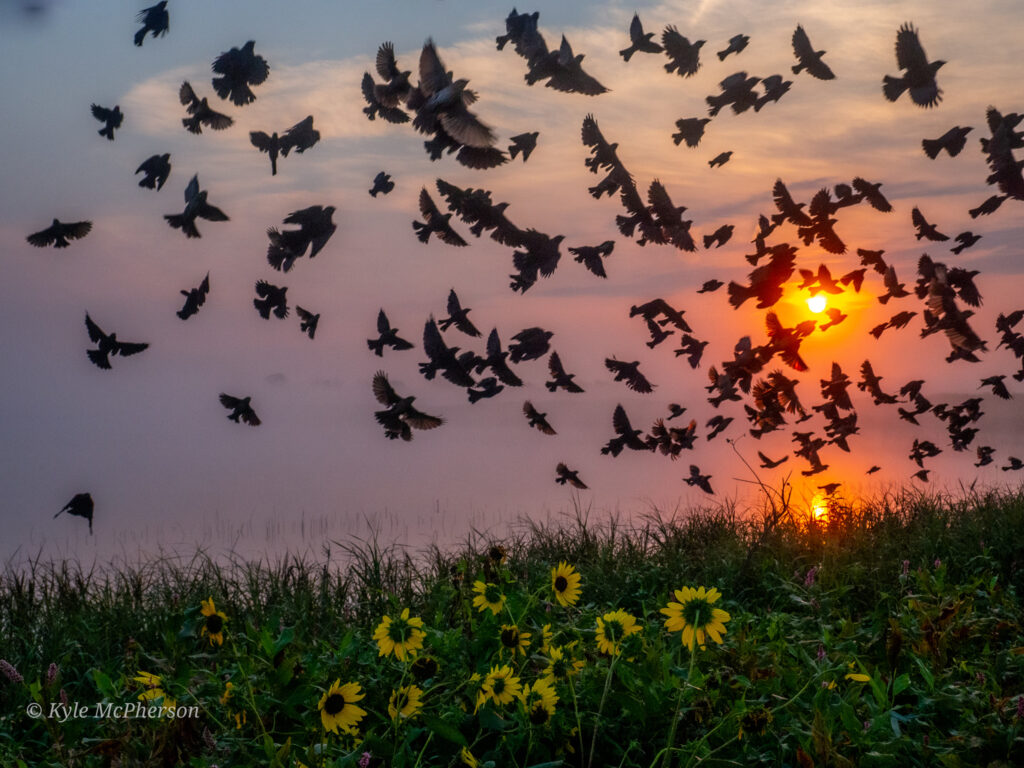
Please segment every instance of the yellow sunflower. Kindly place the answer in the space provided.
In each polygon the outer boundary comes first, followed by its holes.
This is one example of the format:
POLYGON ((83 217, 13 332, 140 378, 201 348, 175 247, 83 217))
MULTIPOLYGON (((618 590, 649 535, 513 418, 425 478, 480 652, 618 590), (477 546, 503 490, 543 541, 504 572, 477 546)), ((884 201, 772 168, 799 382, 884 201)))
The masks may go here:
POLYGON ((470 751, 467 747, 462 747, 460 753, 460 757, 463 763, 470 768, 479 768, 479 763, 475 756, 470 751))
POLYGON ((397 659, 404 662, 408 656, 415 656, 417 651, 423 647, 423 640, 426 636, 421 618, 409 616, 409 609, 405 608, 396 620, 386 615, 376 629, 372 637, 377 641, 379 649, 379 656, 385 656, 393 652, 397 659))
POLYGON ((550 624, 544 624, 542 627, 542 633, 540 651, 546 655, 553 639, 553 632, 550 624))
POLYGON ((697 589, 687 587, 673 592, 679 602, 669 602, 668 606, 659 610, 668 617, 665 621, 665 628, 671 632, 681 631, 681 643, 692 652, 696 643, 703 650, 708 636, 717 644, 723 643, 722 636, 726 630, 725 623, 731 620, 730 613, 712 606, 722 595, 714 588, 707 590, 702 586, 697 589))
POLYGON ((523 692, 523 700, 528 718, 533 725, 542 725, 554 716, 556 705, 559 699, 550 678, 542 678, 529 685, 525 686, 523 692))
POLYGON ((567 656, 563 647, 551 645, 548 649, 547 654, 548 663, 541 675, 553 683, 557 680, 562 681, 568 680, 571 676, 577 674, 585 665, 584 661, 571 656, 567 656))
POLYGON ((151 702, 162 698, 162 706, 171 709, 176 709, 176 702, 163 690, 161 676, 139 670, 138 675, 132 679, 143 685, 145 689, 138 695, 137 700, 151 702))
POLYGON ((636 618, 623 610, 618 609, 597 618, 596 638, 599 651, 608 655, 617 656, 621 651, 623 639, 642 630, 637 623, 636 618))
POLYGON ((499 705, 505 705, 522 696, 522 686, 519 678, 514 675, 511 667, 506 664, 500 667, 494 665, 483 680, 477 700, 477 708, 488 699, 499 705))
POLYGON ((561 607, 575 605, 579 598, 581 589, 580 585, 581 579, 579 573, 575 571, 574 567, 563 561, 551 571, 552 587, 557 601, 561 607))
POLYGON ((473 600, 473 606, 477 608, 481 612, 486 609, 490 609, 493 615, 497 615, 504 607, 506 598, 501 592, 498 586, 480 581, 476 581, 473 586, 473 590, 477 595, 473 600))
POLYGON ((414 684, 396 689, 392 693, 389 701, 388 710, 389 715, 394 722, 400 719, 410 719, 422 710, 422 702, 423 690, 414 684))
POLYGON ((341 685, 338 678, 322 696, 318 705, 323 726, 325 730, 335 733, 340 729, 344 732, 353 735, 357 733, 357 724, 368 713, 353 703, 364 698, 358 683, 348 683, 341 685))
POLYGON ((224 639, 223 632, 224 625, 227 620, 227 616, 222 612, 216 610, 212 596, 207 600, 201 601, 201 614, 206 618, 201 631, 201 636, 208 637, 211 646, 215 644, 219 646, 223 644, 224 639))
POLYGON ((532 633, 521 632, 516 625, 510 625, 506 624, 501 626, 500 638, 503 650, 510 650, 513 656, 518 652, 525 656, 529 643, 529 639, 532 633))
POLYGON ((227 706, 228 702, 233 694, 232 690, 234 686, 231 681, 226 681, 224 692, 220 698, 220 704, 227 706))

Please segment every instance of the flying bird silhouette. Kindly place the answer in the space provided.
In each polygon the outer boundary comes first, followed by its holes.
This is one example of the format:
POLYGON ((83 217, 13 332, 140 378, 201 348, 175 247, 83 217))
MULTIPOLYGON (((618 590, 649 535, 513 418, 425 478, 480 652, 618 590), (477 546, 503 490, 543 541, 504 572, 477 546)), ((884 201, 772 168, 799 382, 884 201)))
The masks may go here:
POLYGON ((777 467, 788 460, 789 456, 788 454, 777 460, 773 460, 760 451, 757 452, 760 462, 761 468, 770 469, 777 467))
POLYGON ((164 217, 172 228, 181 229, 188 238, 199 238, 201 235, 195 224, 197 218, 201 218, 211 221, 228 221, 229 217, 220 209, 208 203, 206 190, 200 190, 198 176, 194 175, 185 189, 184 196, 186 204, 184 211, 180 214, 166 215, 164 217))
POLYGON ((85 322, 90 340, 97 345, 96 349, 87 350, 87 357, 98 367, 105 370, 111 369, 109 357, 113 355, 128 356, 136 354, 148 348, 149 343, 120 342, 114 333, 106 334, 91 318, 86 312, 85 322))
POLYGON ((35 247, 47 247, 51 245, 56 248, 64 248, 69 246, 69 240, 82 238, 91 231, 92 221, 84 221, 69 223, 64 223, 55 218, 50 227, 27 236, 26 240, 35 247))
POLYGON ((392 191, 395 185, 390 175, 383 171, 381 171, 374 177, 373 184, 368 193, 375 198, 379 194, 386 195, 392 191))
POLYGON ((793 66, 792 70, 795 75, 804 70, 815 78, 822 80, 830 80, 836 78, 830 67, 824 63, 822 58, 826 51, 815 51, 803 27, 798 24, 792 36, 792 45, 798 64, 793 66))
POLYGON ((689 476, 683 478, 684 482, 689 486, 696 486, 709 495, 714 495, 714 491, 711 485, 712 476, 709 474, 701 474, 700 468, 695 465, 690 465, 689 470, 689 476))
POLYGON ((965 231, 956 235, 954 239, 959 245, 950 248, 952 253, 957 254, 977 243, 981 238, 981 236, 969 231, 965 231))
POLYGON ((692 43, 684 36, 678 30, 675 26, 667 25, 662 34, 662 44, 666 55, 669 59, 668 63, 664 65, 665 70, 670 73, 674 72, 682 77, 687 78, 693 75, 700 69, 699 52, 705 41, 700 39, 692 43))
POLYGON ((642 452, 652 450, 653 446, 649 445, 641 436, 643 430, 633 429, 622 405, 618 404, 613 413, 612 423, 616 434, 601 450, 601 454, 617 457, 625 447, 642 452))
POLYGON ((413 123, 419 131, 430 134, 434 133, 438 123, 446 134, 462 145, 478 148, 490 148, 497 138, 492 130, 467 108, 477 100, 477 94, 466 87, 469 81, 465 79, 455 80, 441 61, 432 40, 428 40, 422 49, 419 64, 419 85, 415 100, 410 98, 410 106, 415 108, 417 113, 413 123))
POLYGON ((912 210, 912 223, 916 227, 917 231, 915 236, 917 240, 926 239, 933 241, 944 241, 949 240, 948 236, 938 231, 936 226, 928 222, 918 208, 914 207, 912 210))
POLYGON ((472 308, 463 307, 454 289, 451 289, 448 296, 447 303, 448 316, 438 321, 440 330, 446 330, 453 325, 460 331, 469 336, 476 337, 482 334, 468 318, 468 314, 472 308))
POLYGON ((733 153, 732 151, 725 151, 714 157, 712 160, 708 161, 708 165, 713 168, 723 166, 731 157, 733 153))
POLYGON ((511 144, 508 148, 508 152, 511 159, 515 159, 521 152, 524 164, 535 149, 539 133, 538 131, 523 133, 510 137, 511 144))
POLYGON ((198 312, 200 307, 204 304, 210 288, 209 274, 208 272, 198 287, 180 291, 180 293, 186 297, 184 305, 176 314, 180 319, 185 320, 194 315, 198 312))
POLYGON ((384 428, 386 436, 390 439, 401 439, 409 442, 413 436, 412 429, 425 430, 433 429, 444 424, 444 419, 424 413, 413 406, 415 396, 401 397, 390 384, 387 375, 384 371, 377 371, 372 379, 372 391, 378 402, 388 407, 375 413, 375 419, 384 428))
POLYGON ((379 335, 377 339, 367 339, 368 348, 378 356, 383 356, 383 347, 388 346, 397 351, 411 349, 415 346, 410 342, 398 336, 398 329, 392 327, 384 310, 380 309, 378 314, 377 327, 379 335))
POLYGON ((720 61, 725 59, 730 54, 734 53, 738 54, 746 48, 749 43, 750 37, 744 34, 738 34, 729 39, 727 47, 723 50, 718 52, 717 55, 720 61))
POLYGON ((922 139, 922 149, 930 159, 935 159, 944 148, 950 157, 956 157, 966 144, 966 136, 973 128, 969 127, 954 126, 937 139, 922 139))
POLYGON ((570 469, 566 464, 559 462, 556 468, 556 482, 561 485, 570 484, 575 488, 584 490, 589 488, 579 477, 579 471, 570 469))
POLYGON ((672 135, 673 143, 678 146, 681 142, 685 141, 688 147, 697 147, 704 134, 706 126, 711 120, 711 118, 686 118, 677 120, 675 124, 679 130, 672 135))
POLYGON ((449 222, 453 214, 449 213, 442 214, 434 202, 426 188, 423 187, 419 196, 419 208, 425 222, 413 221, 412 225, 420 242, 427 243, 431 234, 434 234, 445 243, 455 246, 466 246, 467 242, 450 226, 449 222))
POLYGON ((168 0, 161 0, 155 5, 141 10, 136 17, 137 21, 144 26, 134 34, 134 45, 141 47, 146 36, 149 32, 155 38, 166 35, 169 29, 169 13, 166 8, 168 0))
POLYGON ((522 410, 528 421, 529 426, 537 429, 544 434, 549 435, 555 435, 556 431, 551 426, 546 418, 547 414, 539 412, 533 405, 531 401, 528 400, 524 402, 522 410))
POLYGON ((141 163, 134 173, 137 174, 141 172, 145 175, 138 183, 140 187, 161 190, 171 171, 170 153, 159 155, 154 154, 141 163))
POLYGON ((614 381, 623 381, 630 390, 649 395, 653 390, 654 386, 639 370, 639 360, 628 363, 612 358, 605 358, 605 366, 614 376, 614 381))
POLYGON ((565 370, 557 351, 552 351, 548 360, 548 367, 552 380, 545 382, 545 386, 549 391, 554 392, 561 388, 570 393, 584 393, 583 388, 573 381, 575 374, 568 374, 565 370))
POLYGON ((645 33, 640 19, 638 13, 635 13, 630 25, 629 31, 630 39, 630 46, 618 52, 627 63, 636 52, 641 52, 655 54, 663 52, 663 47, 652 40, 654 33, 645 33))
POLYGON ((96 119, 104 123, 104 127, 98 131, 99 135, 106 137, 109 140, 114 140, 114 133, 115 129, 120 128, 124 117, 118 105, 111 109, 100 106, 96 104, 91 104, 91 112, 96 119))
POLYGON ((615 244, 613 240, 607 240, 596 246, 589 246, 569 247, 568 251, 574 255, 574 260, 584 265, 588 271, 599 277, 608 278, 604 267, 603 259, 611 255, 615 244))
POLYGON ((320 318, 320 313, 315 314, 296 304, 296 312, 300 319, 300 330, 308 335, 311 340, 314 338, 320 318))
POLYGON ((224 393, 219 393, 219 403, 232 412, 226 417, 230 420, 236 423, 243 423, 253 426, 259 426, 261 422, 251 405, 251 396, 240 398, 224 393))
POLYGON ((233 124, 233 118, 212 109, 209 105, 206 97, 199 98, 188 81, 184 81, 179 90, 179 101, 187 107, 187 113, 192 117, 182 118, 182 124, 190 133, 201 134, 203 125, 214 130, 224 130, 233 124))
POLYGON ((250 86, 257 86, 263 83, 269 75, 269 66, 264 58, 254 53, 255 41, 249 40, 240 48, 234 47, 218 56, 211 66, 213 72, 221 76, 212 78, 213 89, 221 99, 229 100, 237 106, 244 106, 257 99, 250 86))
POLYGON ((445 379, 459 387, 472 387, 475 383, 470 373, 457 357, 458 347, 450 347, 444 342, 435 319, 431 316, 425 324, 423 338, 423 346, 429 360, 419 365, 420 372, 429 380, 433 379, 439 370, 445 379))
POLYGON ((286 318, 289 312, 286 298, 287 287, 280 287, 269 283, 263 280, 258 280, 254 286, 258 297, 253 299, 253 304, 262 318, 269 319, 272 311, 277 318, 282 319, 286 318))
POLYGON ((90 536, 93 532, 94 502, 90 493, 78 493, 60 510, 54 516, 54 518, 65 512, 70 515, 85 518, 88 522, 90 536))
POLYGON ((896 101, 904 91, 908 91, 913 102, 919 106, 927 108, 937 105, 941 100, 942 90, 937 86, 936 73, 946 62, 940 60, 929 62, 919 39, 917 30, 909 23, 905 23, 898 30, 895 48, 896 59, 899 69, 906 71, 901 77, 894 77, 886 74, 883 79, 883 93, 889 101, 896 101))
POLYGON ((268 263, 276 270, 286 272, 290 270, 294 264, 295 260, 303 256, 308 248, 310 259, 314 258, 323 248, 337 229, 337 225, 332 221, 335 206, 314 205, 291 213, 282 221, 286 224, 298 225, 299 229, 282 230, 272 227, 266 231, 270 242, 267 253, 268 263))

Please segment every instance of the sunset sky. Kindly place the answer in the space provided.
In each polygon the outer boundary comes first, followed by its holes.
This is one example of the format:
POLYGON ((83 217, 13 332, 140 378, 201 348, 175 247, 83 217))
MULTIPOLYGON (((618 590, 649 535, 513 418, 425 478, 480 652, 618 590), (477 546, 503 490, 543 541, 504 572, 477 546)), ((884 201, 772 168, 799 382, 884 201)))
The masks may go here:
MULTIPOLYGON (((510 49, 495 50, 511 6, 442 0, 375 3, 169 2, 170 34, 134 47, 135 13, 147 4, 54 2, 28 17, 10 0, 0 10, 1 168, 0 397, 0 558, 43 550, 86 557, 161 545, 266 543, 310 520, 332 538, 363 531, 375 520, 398 540, 459 539, 469 528, 572 509, 574 493, 554 482, 556 464, 566 462, 590 487, 577 502, 630 515, 748 496, 752 477, 725 438, 756 468, 758 449, 775 458, 792 453, 792 424, 756 440, 749 435, 741 403, 707 404, 708 367, 727 360, 740 336, 765 344, 765 310, 729 307, 725 289, 701 296, 695 292, 708 279, 746 281, 758 213, 773 214, 772 186, 780 177, 798 202, 859 176, 881 183, 891 214, 860 205, 840 210, 836 227, 849 249, 840 256, 801 243, 788 223, 768 239, 800 246, 796 266, 814 270, 824 262, 836 277, 860 266, 856 248, 879 249, 911 290, 919 255, 975 271, 984 302, 970 322, 989 348, 980 363, 944 362, 951 346, 942 333, 920 339, 922 302, 913 296, 881 306, 881 276, 869 271, 861 292, 836 298, 847 320, 804 341, 800 393, 807 407, 821 402, 819 383, 836 361, 854 381, 867 358, 889 392, 916 378, 933 404, 984 396, 982 430, 967 452, 952 451, 942 422, 928 414, 914 428, 851 386, 860 428, 848 454, 831 445, 821 452, 830 469, 806 480, 798 456, 760 477, 773 483, 789 472, 801 490, 840 481, 849 497, 897 485, 957 489, 959 483, 1019 484, 1020 474, 999 471, 1010 455, 1024 456, 1023 385, 1006 377, 1015 400, 999 402, 979 380, 1020 368, 1008 349, 996 349, 995 317, 1024 307, 1021 250, 1024 204, 1010 198, 993 214, 972 219, 967 212, 995 193, 978 139, 988 137, 985 109, 1024 112, 1018 58, 1024 20, 1018 0, 983 0, 954 15, 934 2, 534 2, 517 10, 535 12, 549 48, 566 35, 586 70, 611 90, 594 98, 525 84, 526 62, 510 49), (448 69, 480 95, 472 110, 507 146, 510 135, 540 131, 535 153, 488 171, 468 170, 450 155, 431 163, 413 127, 366 120, 360 84, 382 42, 393 41, 400 67, 414 72, 428 37, 448 69), (547 392, 547 357, 515 367, 526 384, 470 406, 464 389, 419 375, 424 321, 445 316, 448 290, 455 288, 484 338, 446 331, 447 343, 479 352, 495 326, 504 344, 525 327, 554 331, 552 346, 586 393, 547 392), (513 251, 451 219, 470 247, 418 243, 412 228, 423 186, 441 206, 436 179, 489 190, 517 226, 565 236, 558 270, 522 295, 509 289, 513 251), (692 221, 695 240, 727 223, 736 229, 726 246, 686 253, 668 245, 639 246, 616 230, 619 197, 592 199, 580 128, 591 113, 642 191, 658 178, 692 221), (677 402, 698 422, 698 445, 674 462, 654 452, 601 456, 618 402, 644 431, 677 402), (698 148, 673 145, 676 119, 706 116, 705 97, 738 70, 761 78, 778 72, 794 83, 780 101, 737 115, 727 108, 711 121, 698 148), (267 265, 267 228, 308 205, 335 205, 338 230, 320 254, 281 274, 267 265), (937 75, 943 101, 931 110, 882 97, 882 77, 899 74, 894 54, 897 29, 913 23, 929 58, 947 61, 937 75), (697 74, 687 80, 663 70, 664 54, 621 58, 634 10, 657 40, 670 23, 691 40, 706 40, 697 74), (375 419, 371 379, 383 369, 398 392, 447 423, 408 442, 387 440, 375 419), (657 296, 684 310, 696 336, 710 341, 698 371, 673 354, 679 334, 650 350, 646 326, 628 310, 657 296), (210 84, 212 60, 251 39, 271 74, 244 108, 217 98, 210 84), (280 158, 276 177, 249 139, 249 131, 280 132, 311 114, 322 139, 306 153, 280 158), (188 240, 163 219, 184 207, 183 191, 194 173, 230 222, 198 222, 202 238, 188 240), (86 311, 106 331, 151 347, 102 371, 87 360, 86 311), (184 80, 236 123, 225 131, 185 132, 177 91, 184 80), (794 74, 791 35, 800 23, 838 77, 830 82, 794 74), (24 239, 53 220, 93 222, 92 233, 64 250, 34 248, 24 239), (948 236, 970 230, 983 238, 957 256, 945 244, 915 240, 910 211, 916 206, 948 236), (380 307, 418 349, 375 356, 367 349, 380 307), (289 318, 263 320, 253 308, 254 282, 288 285, 289 318), (147 156, 170 152, 173 172, 160 192, 139 188, 134 170, 147 156), (644 396, 612 380, 603 360, 637 360, 656 389, 644 396), (566 248, 615 240, 604 281, 574 262, 566 248), (974 127, 961 154, 928 159, 920 145, 957 125, 974 127), (915 437, 941 446, 928 487, 909 478, 919 468, 906 456, 915 437), (51 516, 82 490, 96 499, 95 535, 89 539, 84 521, 51 516), (217 399, 220 392, 251 397, 262 426, 234 425, 217 399), (89 105, 119 106, 126 116, 112 143, 99 136, 89 105), (174 314, 208 271, 212 288, 205 306, 185 323, 174 314), (527 398, 549 415, 556 437, 529 428, 520 409, 527 398), (867 331, 902 310, 919 312, 909 326, 874 339, 867 331), (682 483, 691 462, 713 476, 715 498, 682 483), (314 341, 300 332, 295 303, 323 315, 314 341), (718 412, 736 419, 725 433, 708 443, 704 423, 718 412), (393 175, 395 191, 373 199, 366 193, 380 169, 393 175), (751 36, 748 48, 721 61, 716 55, 737 32, 751 36), (975 470, 975 448, 995 447, 994 464, 975 470), (707 162, 727 149, 733 157, 719 169, 707 162)), ((796 274, 774 310, 786 326, 812 318, 796 274)), ((823 431, 820 415, 797 429, 823 431)))

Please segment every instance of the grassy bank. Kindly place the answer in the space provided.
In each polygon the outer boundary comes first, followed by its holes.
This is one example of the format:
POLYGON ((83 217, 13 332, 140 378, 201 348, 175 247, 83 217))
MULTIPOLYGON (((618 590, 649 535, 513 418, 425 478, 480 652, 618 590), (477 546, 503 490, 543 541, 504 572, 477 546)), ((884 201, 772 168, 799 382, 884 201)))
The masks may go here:
POLYGON ((860 507, 833 503, 826 522, 810 525, 773 491, 754 515, 726 507, 623 524, 583 513, 556 526, 523 526, 504 542, 475 538, 456 551, 409 554, 371 542, 335 546, 334 560, 217 564, 206 558, 155 561, 143 567, 84 571, 71 564, 31 564, 0 576, 0 754, 0 765, 134 766, 298 765, 494 766, 877 765, 999 766, 1024 763, 1024 492, 943 498, 893 494, 860 507), (163 717, 142 717, 110 706, 164 706, 163 717), (35 703, 45 715, 34 719, 25 712, 35 703))

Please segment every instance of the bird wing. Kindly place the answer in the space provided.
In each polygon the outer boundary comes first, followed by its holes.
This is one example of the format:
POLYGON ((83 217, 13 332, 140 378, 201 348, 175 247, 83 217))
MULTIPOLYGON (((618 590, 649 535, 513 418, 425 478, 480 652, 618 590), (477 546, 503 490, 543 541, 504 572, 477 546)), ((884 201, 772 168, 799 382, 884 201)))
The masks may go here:
POLYGON ((378 402, 384 405, 389 406, 398 403, 401 399, 390 384, 386 373, 382 370, 376 372, 372 381, 372 387, 373 393, 378 402))
POLYGON ((179 100, 182 105, 188 105, 188 114, 194 114, 199 104, 199 100, 188 80, 183 82, 179 90, 179 100))
POLYGON ((928 68, 927 57, 923 48, 920 43, 917 31, 909 24, 903 24, 898 31, 895 47, 895 53, 898 67, 913 72, 925 72, 928 68))
POLYGON ((219 398, 220 403, 226 408, 231 409, 236 409, 242 404, 242 400, 224 393, 220 393, 219 398))
POLYGON ((414 408, 409 408, 404 416, 404 420, 411 426, 417 429, 426 430, 435 428, 441 426, 444 422, 444 418, 428 415, 414 408))
POLYGON ((268 134, 262 131, 252 131, 250 134, 250 140, 253 146, 264 152, 271 152, 275 147, 275 142, 268 134))
POLYGON ((440 360, 451 353, 449 348, 445 343, 436 322, 432 316, 425 324, 423 340, 424 350, 428 357, 435 361, 440 360))
POLYGON ((398 68, 393 45, 389 40, 381 44, 378 49, 375 62, 377 73, 385 80, 390 81, 401 74, 398 68))
POLYGON ((629 420, 623 407, 618 403, 613 413, 613 427, 617 434, 624 435, 631 433, 633 431, 629 420))
POLYGON ((101 121, 107 121, 112 117, 113 111, 96 104, 91 104, 91 111, 94 117, 101 121))
POLYGON ((203 201, 196 210, 196 215, 210 221, 228 221, 229 217, 219 208, 203 201))
POLYGON ((445 131, 457 141, 466 146, 485 149, 491 147, 496 139, 494 132, 462 104, 457 104, 451 109, 447 109, 440 113, 438 117, 445 131))
POLYGON ((379 311, 377 321, 377 329, 379 334, 385 334, 391 330, 390 323, 385 312, 382 308, 379 311))
POLYGON ((419 63, 419 70, 420 88, 423 92, 428 97, 450 85, 452 81, 439 57, 432 40, 428 40, 421 52, 419 63))
POLYGON ((85 321, 89 337, 94 343, 98 343, 107 337, 107 336, 91 318, 87 312, 85 321))
POLYGON ((200 298, 201 296, 200 303, 204 300, 209 291, 210 287, 209 276, 208 272, 199 286, 200 298))
POLYGON ((198 180, 198 176, 197 174, 192 177, 184 192, 184 197, 186 204, 190 202, 198 196, 200 190, 198 180))
POLYGON ((121 342, 117 342, 116 353, 122 356, 128 356, 136 354, 148 348, 149 344, 145 343, 121 342))

